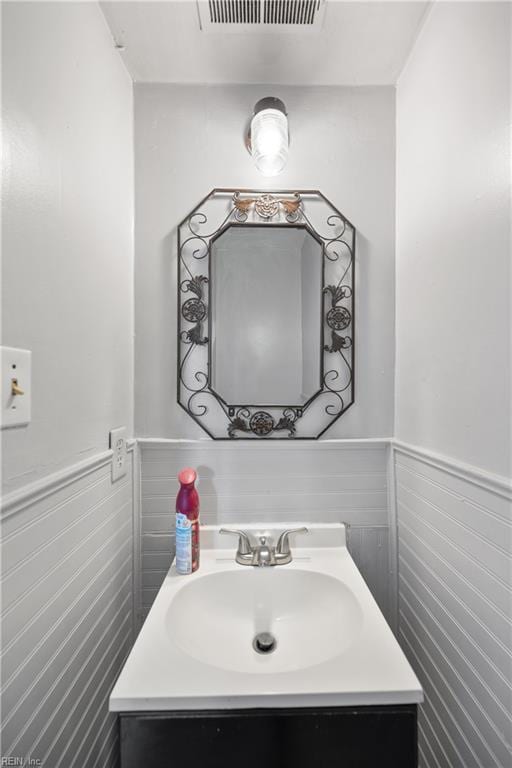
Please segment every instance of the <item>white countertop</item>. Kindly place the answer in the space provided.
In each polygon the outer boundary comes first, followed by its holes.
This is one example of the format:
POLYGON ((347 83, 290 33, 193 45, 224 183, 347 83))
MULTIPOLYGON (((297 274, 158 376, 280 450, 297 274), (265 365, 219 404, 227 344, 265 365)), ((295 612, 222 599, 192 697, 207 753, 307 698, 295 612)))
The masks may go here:
MULTIPOLYGON (((292 546, 293 562, 287 565, 257 569, 236 564, 234 559, 236 540, 216 535, 217 527, 202 528, 201 566, 195 574, 179 577, 173 566, 167 575, 110 697, 110 709, 117 712, 249 708, 346 706, 418 703, 423 700, 422 688, 346 548, 344 527, 340 525, 309 525, 310 533, 299 538, 306 547, 292 546), (178 642, 177 629, 169 620, 171 603, 186 586, 220 573, 243 585, 248 584, 248 572, 264 570, 266 582, 275 578, 276 589, 284 581, 278 572, 300 571, 300 583, 308 584, 318 573, 342 583, 341 588, 352 593, 350 599, 357 607, 357 627, 350 641, 338 643, 340 650, 326 660, 303 667, 293 663, 283 672, 277 664, 287 667, 286 644, 281 647, 281 659, 254 654, 255 660, 246 671, 235 663, 231 669, 215 666, 215 643, 225 650, 233 640, 229 625, 220 620, 212 636, 212 649, 209 663, 184 650, 183 637, 178 642)), ((287 526, 278 524, 244 526, 244 530, 264 532, 273 537, 287 526)), ((315 626, 305 626, 306 630, 315 646, 315 626)), ((294 642, 293 635, 287 641, 289 647, 294 642)), ((319 637, 319 647, 323 641, 331 638, 319 637)), ((198 615, 197 626, 201 625, 202 617, 198 615)), ((208 638, 195 638, 207 642, 208 638)))

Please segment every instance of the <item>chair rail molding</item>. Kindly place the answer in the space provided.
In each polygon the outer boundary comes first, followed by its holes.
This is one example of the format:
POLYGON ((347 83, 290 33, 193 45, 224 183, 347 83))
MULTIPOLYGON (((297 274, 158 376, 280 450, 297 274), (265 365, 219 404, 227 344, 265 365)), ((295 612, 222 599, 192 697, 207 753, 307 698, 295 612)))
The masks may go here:
MULTIPOLYGON (((52 494, 57 490, 65 487, 93 473, 111 462, 113 454, 112 448, 107 450, 97 453, 88 458, 65 467, 14 490, 3 494, 0 500, 0 516, 2 520, 14 514, 33 503, 37 502, 52 494)), ((136 439, 131 439, 127 444, 127 451, 133 453, 136 445, 136 439)))
POLYGON ((445 471, 454 476, 475 484, 507 499, 512 499, 512 479, 486 471, 474 466, 459 461, 442 454, 394 439, 390 441, 394 452, 403 454, 418 459, 427 464, 445 471))

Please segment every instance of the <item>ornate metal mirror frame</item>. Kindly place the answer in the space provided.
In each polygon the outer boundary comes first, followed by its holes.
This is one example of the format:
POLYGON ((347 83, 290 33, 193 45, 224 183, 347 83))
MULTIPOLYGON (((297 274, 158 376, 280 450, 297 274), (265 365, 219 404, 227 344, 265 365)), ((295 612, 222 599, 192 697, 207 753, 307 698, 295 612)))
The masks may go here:
POLYGON ((258 191, 215 189, 188 216, 178 227, 178 403, 214 439, 260 438, 315 439, 321 436, 354 402, 354 278, 355 228, 319 191, 275 192, 271 194, 258 191), (231 226, 254 225, 303 227, 320 243, 322 258, 322 299, 320 387, 305 403, 274 406, 228 402, 212 388, 212 328, 211 305, 212 243, 231 226))

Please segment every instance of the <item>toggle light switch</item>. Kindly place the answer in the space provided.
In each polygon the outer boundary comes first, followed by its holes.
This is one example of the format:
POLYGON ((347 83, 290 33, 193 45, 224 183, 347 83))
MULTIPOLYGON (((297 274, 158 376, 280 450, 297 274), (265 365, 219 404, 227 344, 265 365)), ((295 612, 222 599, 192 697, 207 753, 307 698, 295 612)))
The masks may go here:
POLYGON ((1 363, 1 418, 0 425, 2 429, 26 425, 31 421, 31 352, 27 350, 5 347, 0 347, 1 363))

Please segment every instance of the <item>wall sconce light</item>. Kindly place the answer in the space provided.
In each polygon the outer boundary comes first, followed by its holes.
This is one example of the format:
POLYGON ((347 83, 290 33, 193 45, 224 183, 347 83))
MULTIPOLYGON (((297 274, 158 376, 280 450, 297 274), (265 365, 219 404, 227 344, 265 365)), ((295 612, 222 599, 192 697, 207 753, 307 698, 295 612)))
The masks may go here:
POLYGON ((253 157, 256 166, 261 173, 266 176, 275 176, 282 172, 287 162, 289 140, 287 115, 285 105, 280 99, 273 97, 265 97, 257 102, 254 108, 254 112, 251 122, 248 140, 248 147, 253 157))

